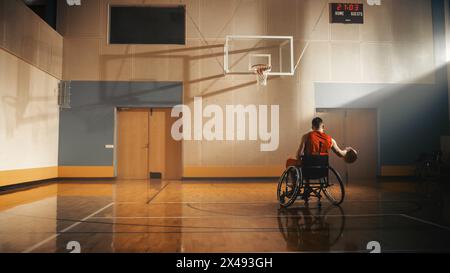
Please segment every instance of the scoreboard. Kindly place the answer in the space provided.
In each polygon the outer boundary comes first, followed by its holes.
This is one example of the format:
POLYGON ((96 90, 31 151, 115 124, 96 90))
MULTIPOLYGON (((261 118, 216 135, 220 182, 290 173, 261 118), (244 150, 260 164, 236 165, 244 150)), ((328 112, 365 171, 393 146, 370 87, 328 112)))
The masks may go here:
POLYGON ((330 3, 330 22, 333 23, 356 24, 364 24, 364 5, 356 3, 330 3))

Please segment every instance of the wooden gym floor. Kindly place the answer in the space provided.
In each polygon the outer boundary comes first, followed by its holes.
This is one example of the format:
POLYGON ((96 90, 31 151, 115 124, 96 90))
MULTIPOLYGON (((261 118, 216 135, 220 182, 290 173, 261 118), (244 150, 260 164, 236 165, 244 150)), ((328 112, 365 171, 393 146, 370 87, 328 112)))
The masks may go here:
POLYGON ((418 183, 411 181, 362 181, 350 183, 347 188, 347 199, 341 208, 331 207, 326 202, 320 211, 313 202, 308 210, 300 201, 289 210, 280 210, 276 202, 276 181, 249 182, 245 181, 138 181, 115 180, 109 181, 82 181, 72 180, 52 183, 14 192, 5 192, 0 195, 0 252, 58 252, 67 253, 67 243, 74 241, 79 242, 82 253, 137 252, 366 252, 367 243, 378 240, 383 252, 450 252, 450 200, 449 187, 437 182, 418 183))

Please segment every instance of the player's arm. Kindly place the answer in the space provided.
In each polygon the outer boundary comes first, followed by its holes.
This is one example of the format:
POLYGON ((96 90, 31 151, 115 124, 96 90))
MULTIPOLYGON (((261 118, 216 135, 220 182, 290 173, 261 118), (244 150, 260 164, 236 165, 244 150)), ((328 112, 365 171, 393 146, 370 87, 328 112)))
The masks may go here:
POLYGON ((346 156, 348 149, 343 150, 338 146, 337 142, 333 139, 332 140, 332 149, 333 151, 337 156, 342 158, 346 156))
POLYGON ((304 153, 305 146, 306 140, 306 136, 308 135, 304 135, 301 140, 301 142, 296 155, 297 160, 299 160, 304 153))

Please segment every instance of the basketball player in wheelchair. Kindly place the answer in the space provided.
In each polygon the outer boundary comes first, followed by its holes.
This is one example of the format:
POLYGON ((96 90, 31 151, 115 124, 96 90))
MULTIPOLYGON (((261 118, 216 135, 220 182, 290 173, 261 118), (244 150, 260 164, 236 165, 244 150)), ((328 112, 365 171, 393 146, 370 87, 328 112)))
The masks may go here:
POLYGON ((349 147, 343 150, 339 148, 337 142, 324 132, 324 121, 320 118, 315 118, 312 122, 312 131, 303 136, 297 154, 296 159, 288 159, 286 166, 287 168, 281 177, 278 186, 277 193, 279 202, 281 206, 286 208, 292 205, 298 199, 302 199, 307 207, 311 198, 318 198, 318 206, 321 207, 321 200, 324 194, 333 205, 339 206, 344 201, 345 193, 345 188, 339 173, 333 167, 329 165, 329 151, 332 150, 338 157, 342 158, 349 164, 354 163, 357 159, 357 153, 353 148, 349 147))

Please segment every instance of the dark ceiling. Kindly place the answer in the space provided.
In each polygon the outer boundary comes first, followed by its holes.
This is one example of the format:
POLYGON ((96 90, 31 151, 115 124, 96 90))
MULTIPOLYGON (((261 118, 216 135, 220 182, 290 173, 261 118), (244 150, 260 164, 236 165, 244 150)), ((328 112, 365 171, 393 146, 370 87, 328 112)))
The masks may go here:
POLYGON ((43 6, 47 5, 48 1, 49 0, 22 0, 24 1, 26 5, 31 6, 37 6, 35 5, 40 6, 38 5, 42 6, 43 6))
POLYGON ((57 1, 55 0, 23 0, 26 5, 45 21, 52 27, 55 29, 56 27, 56 9, 57 1))

